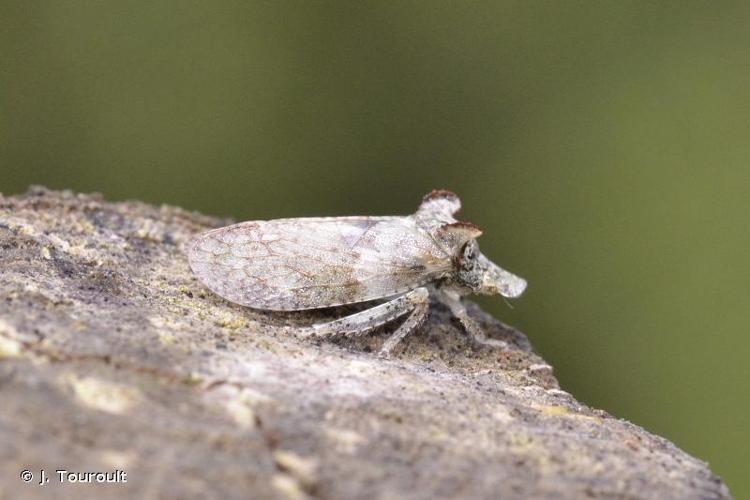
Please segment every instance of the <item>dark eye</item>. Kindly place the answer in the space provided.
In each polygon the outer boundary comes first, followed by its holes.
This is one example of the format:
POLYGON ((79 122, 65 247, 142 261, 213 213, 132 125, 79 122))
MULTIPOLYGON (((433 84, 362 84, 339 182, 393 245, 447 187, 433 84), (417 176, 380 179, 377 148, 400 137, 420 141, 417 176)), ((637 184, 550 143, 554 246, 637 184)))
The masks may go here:
POLYGON ((475 255, 475 245, 471 243, 473 242, 468 242, 465 246, 464 248, 463 255, 465 259, 470 259, 474 257, 475 255))
POLYGON ((460 266, 464 271, 468 271, 474 266, 476 247, 472 242, 468 242, 464 247, 460 261, 460 266))

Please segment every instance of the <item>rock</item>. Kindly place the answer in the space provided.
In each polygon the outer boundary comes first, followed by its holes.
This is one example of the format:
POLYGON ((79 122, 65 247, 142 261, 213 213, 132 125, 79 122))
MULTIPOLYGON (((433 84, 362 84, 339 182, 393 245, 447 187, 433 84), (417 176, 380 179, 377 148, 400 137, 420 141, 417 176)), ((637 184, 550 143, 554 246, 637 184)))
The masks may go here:
POLYGON ((472 348, 446 311, 434 304, 428 323, 398 347, 394 359, 382 360, 372 354, 388 333, 380 330, 359 340, 314 344, 289 335, 289 328, 322 319, 342 311, 270 314, 235 306, 209 293, 192 275, 180 247, 199 231, 228 223, 170 206, 155 207, 137 202, 107 203, 99 197, 33 188, 23 196, 0 198, 0 381, 2 404, 0 415, 0 497, 5 498, 126 498, 553 498, 730 498, 726 486, 700 461, 637 426, 581 404, 559 388, 550 368, 531 348, 523 334, 495 320, 474 306, 471 311, 492 337, 508 341, 510 349, 472 348), (127 482, 98 484, 91 476, 62 476, 94 483, 60 485, 59 469, 74 472, 125 472, 127 482), (25 468, 34 475, 29 484, 19 477, 25 468), (40 469, 44 469, 50 483, 39 486, 40 469))

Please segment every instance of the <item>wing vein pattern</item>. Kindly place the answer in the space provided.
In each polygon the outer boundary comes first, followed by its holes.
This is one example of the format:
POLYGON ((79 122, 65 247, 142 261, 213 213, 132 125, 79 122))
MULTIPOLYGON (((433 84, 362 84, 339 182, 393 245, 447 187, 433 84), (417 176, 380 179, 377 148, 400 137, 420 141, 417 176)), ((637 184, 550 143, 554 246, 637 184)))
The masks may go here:
POLYGON ((334 306, 377 299, 403 293, 442 276, 451 269, 451 256, 411 217, 336 217, 332 218, 305 218, 245 222, 207 232, 194 242, 188 250, 189 263, 197 275, 211 290, 230 301, 254 308, 273 310, 299 310, 334 306))

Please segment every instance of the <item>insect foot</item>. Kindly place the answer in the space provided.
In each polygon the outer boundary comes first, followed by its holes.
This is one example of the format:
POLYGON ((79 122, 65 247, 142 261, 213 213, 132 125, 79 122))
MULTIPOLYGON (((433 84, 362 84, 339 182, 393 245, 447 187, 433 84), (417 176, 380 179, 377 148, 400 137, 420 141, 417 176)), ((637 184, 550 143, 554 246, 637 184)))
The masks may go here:
POLYGON ((459 321, 475 346, 488 346, 507 350, 508 344, 504 341, 487 337, 482 326, 475 321, 469 314, 463 302, 460 294, 454 290, 449 288, 439 290, 438 299, 451 310, 452 315, 459 321))
POLYGON ((498 341, 485 338, 481 328, 469 318, 461 303, 462 297, 469 294, 498 295, 514 299, 525 291, 526 281, 499 267, 481 253, 476 240, 483 232, 477 226, 454 218, 461 205, 458 196, 448 191, 437 190, 426 195, 415 213, 407 216, 361 216, 281 219, 268 221, 249 221, 209 231, 196 238, 187 249, 188 260, 193 271, 210 290, 231 302, 258 309, 274 311, 298 311, 383 300, 387 301, 357 313, 306 329, 302 335, 317 338, 329 338, 339 335, 360 335, 407 314, 405 321, 384 343, 380 354, 387 356, 404 337, 424 321, 428 308, 428 290, 436 290, 470 335, 479 343, 500 345, 498 341))

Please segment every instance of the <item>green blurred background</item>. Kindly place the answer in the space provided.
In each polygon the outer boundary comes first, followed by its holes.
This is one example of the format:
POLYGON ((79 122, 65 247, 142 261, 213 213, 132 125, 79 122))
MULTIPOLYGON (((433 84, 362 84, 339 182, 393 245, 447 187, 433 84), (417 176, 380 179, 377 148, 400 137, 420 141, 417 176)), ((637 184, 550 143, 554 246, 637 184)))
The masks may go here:
POLYGON ((109 199, 135 198, 244 219, 307 215, 411 213, 424 193, 437 186, 454 190, 464 199, 463 217, 485 228, 481 248, 498 263, 530 280, 529 292, 510 309, 498 299, 480 301, 496 315, 526 332, 539 352, 554 365, 562 386, 584 401, 646 427, 708 462, 728 483, 736 498, 750 497, 750 374, 749 225, 750 203, 750 4, 701 2, 351 2, 0 1, 0 190, 7 194, 23 192, 30 183, 102 193, 109 199))

